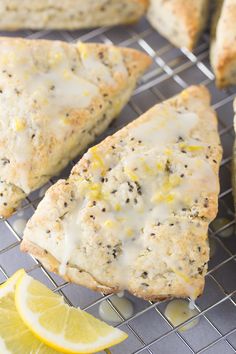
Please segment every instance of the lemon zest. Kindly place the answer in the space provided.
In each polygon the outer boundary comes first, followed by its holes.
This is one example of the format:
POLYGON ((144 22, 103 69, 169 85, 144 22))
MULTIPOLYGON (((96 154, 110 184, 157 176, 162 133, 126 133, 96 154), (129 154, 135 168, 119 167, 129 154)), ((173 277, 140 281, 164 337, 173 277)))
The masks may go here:
POLYGON ((138 181, 138 176, 130 169, 126 167, 124 170, 125 174, 133 181, 138 181))
POLYGON ((25 120, 20 118, 16 118, 14 124, 15 131, 19 132, 23 131, 26 127, 26 122, 25 120))

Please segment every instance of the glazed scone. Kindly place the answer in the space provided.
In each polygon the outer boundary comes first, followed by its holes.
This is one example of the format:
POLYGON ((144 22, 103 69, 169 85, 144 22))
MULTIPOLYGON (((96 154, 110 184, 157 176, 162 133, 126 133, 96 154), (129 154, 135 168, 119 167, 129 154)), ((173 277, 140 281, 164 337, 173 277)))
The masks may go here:
POLYGON ((26 228, 21 249, 38 258, 46 268, 59 274, 67 280, 107 293, 120 291, 127 288, 134 295, 150 300, 155 300, 170 297, 190 297, 195 298, 202 293, 209 255, 207 235, 209 222, 216 216, 219 190, 218 174, 221 152, 220 140, 217 131, 217 121, 215 113, 210 107, 210 99, 208 91, 203 87, 192 86, 177 96, 155 106, 139 118, 127 126, 88 151, 73 169, 68 180, 61 180, 49 189, 26 228))
POLYGON ((30 29, 67 29, 69 30, 85 28, 90 28, 100 26, 108 26, 135 22, 145 13, 148 4, 148 0, 88 0, 62 0, 58 1, 54 0, 1 0, 0 5, 0 30, 30 29))
POLYGON ((109 124, 119 113, 129 99, 136 84, 137 80, 150 63, 150 58, 144 54, 135 50, 100 44, 72 44, 56 41, 0 38, 0 168, 0 217, 7 217, 13 213, 22 199, 32 191, 41 186, 66 166, 68 162, 86 148, 95 138, 99 134, 105 130, 109 124))
POLYGON ((191 50, 194 48, 202 32, 205 28, 207 22, 209 10, 209 0, 150 0, 150 2, 147 17, 151 25, 174 45, 178 47, 185 47, 191 50))
POLYGON ((220 88, 227 87, 225 86, 236 84, 236 0, 225 0, 223 1, 218 1, 218 8, 216 12, 214 20, 213 20, 211 41, 210 56, 211 62, 216 79, 216 85, 220 88))

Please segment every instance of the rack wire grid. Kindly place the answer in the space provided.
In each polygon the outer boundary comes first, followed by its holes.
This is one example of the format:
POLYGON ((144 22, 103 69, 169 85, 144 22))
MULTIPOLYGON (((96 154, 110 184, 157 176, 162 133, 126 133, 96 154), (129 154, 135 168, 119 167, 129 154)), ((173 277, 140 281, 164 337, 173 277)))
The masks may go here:
MULTIPOLYGON (((236 87, 220 91, 215 88, 214 77, 208 59, 209 35, 205 34, 193 52, 183 49, 176 49, 150 26, 144 18, 138 24, 113 28, 101 28, 88 31, 39 31, 1 32, 0 35, 33 38, 59 39, 73 42, 77 40, 110 43, 122 46, 128 46, 144 51, 153 58, 153 64, 149 70, 142 78, 130 101, 119 116, 102 136, 95 142, 101 141, 104 137, 113 133, 144 112, 153 105, 168 98, 177 93, 191 84, 202 84, 208 87, 212 95, 212 103, 219 116, 219 130, 224 150, 223 159, 220 170, 221 193, 219 199, 219 221, 218 226, 214 228, 214 224, 209 229, 209 235, 212 254, 206 279, 204 294, 196 300, 195 307, 199 313, 192 318, 200 318, 198 325, 184 332, 179 331, 180 326, 174 327, 165 316, 164 312, 167 302, 148 302, 134 297, 127 293, 126 297, 130 299, 134 306, 134 314, 126 320, 112 302, 109 295, 100 294, 76 285, 66 283, 59 277, 49 272, 35 259, 30 256, 20 252, 19 247, 22 236, 14 230, 14 221, 22 217, 28 220, 31 216, 46 189, 58 179, 54 178, 40 191, 34 192, 29 196, 17 214, 0 223, 0 282, 4 281, 19 268, 23 267, 31 275, 62 295, 69 304, 84 309, 97 317, 99 304, 103 301, 107 301, 120 318, 120 322, 117 326, 128 333, 129 337, 126 341, 112 349, 112 354, 169 354, 174 352, 178 354, 197 353, 236 353, 236 254, 235 225, 230 172, 232 147, 234 139, 233 124, 233 109, 232 104, 236 91, 236 87)), ((59 177, 67 177, 74 161, 59 177)))

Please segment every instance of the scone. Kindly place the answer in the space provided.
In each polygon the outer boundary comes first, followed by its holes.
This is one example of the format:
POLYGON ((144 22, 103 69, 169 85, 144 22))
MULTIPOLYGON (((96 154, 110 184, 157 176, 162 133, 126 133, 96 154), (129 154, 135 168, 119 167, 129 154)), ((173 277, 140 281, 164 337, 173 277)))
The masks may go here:
POLYGON ((102 26, 108 26, 126 23, 131 23, 136 21, 145 13, 148 4, 148 0, 88 0, 62 0, 58 1, 54 0, 1 0, 0 5, 0 30, 31 29, 67 29, 69 30, 102 26))
POLYGON ((0 118, 0 217, 7 217, 13 213, 22 199, 32 191, 41 186, 66 166, 68 162, 87 147, 97 135, 104 131, 115 116, 117 116, 130 97, 138 79, 150 63, 150 58, 144 54, 133 49, 123 48, 100 44, 72 44, 56 41, 15 39, 7 38, 0 38, 0 105, 1 109, 0 118))
POLYGON ((194 86, 187 89, 177 96, 155 106, 135 121, 89 150, 72 170, 69 179, 59 181, 49 189, 26 228, 21 249, 38 258, 46 268, 59 274, 67 280, 106 293, 117 292, 126 289, 135 295, 148 300, 155 300, 164 298, 189 296, 194 299, 202 293, 209 255, 209 249, 207 235, 209 222, 216 216, 219 189, 218 172, 222 153, 217 128, 217 121, 215 113, 210 107, 210 99, 208 91, 203 87, 194 86))
POLYGON ((207 22, 209 10, 209 0, 150 0, 150 3, 147 17, 151 25, 174 45, 178 47, 185 47, 191 50, 194 48, 202 32, 205 28, 207 22))
POLYGON ((218 1, 218 5, 212 27, 212 34, 210 54, 211 63, 215 74, 216 80, 216 84, 220 89, 229 85, 236 84, 236 0, 223 0, 218 1))

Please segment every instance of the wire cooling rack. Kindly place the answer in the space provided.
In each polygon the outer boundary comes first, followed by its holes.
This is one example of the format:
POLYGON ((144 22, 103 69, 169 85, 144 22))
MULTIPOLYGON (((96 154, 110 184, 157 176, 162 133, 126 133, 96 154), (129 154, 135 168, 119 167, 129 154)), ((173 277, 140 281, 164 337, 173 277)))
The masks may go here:
MULTIPOLYGON (((208 55, 209 37, 205 34, 193 52, 175 48, 150 27, 144 18, 140 23, 132 26, 126 26, 115 28, 101 28, 90 31, 76 31, 72 32, 62 31, 25 31, 9 33, 1 32, 0 35, 25 37, 30 38, 42 38, 74 41, 78 40, 111 43, 122 46, 128 46, 147 52, 153 59, 153 64, 149 70, 143 77, 131 100, 120 115, 104 134, 97 141, 101 140, 106 136, 112 134, 155 104, 176 94, 191 84, 203 84, 210 89, 212 96, 212 103, 219 116, 219 130, 224 150, 224 155, 220 171, 221 189, 218 219, 221 227, 212 225, 209 230, 210 243, 212 248, 212 255, 209 265, 204 293, 196 302, 195 306, 198 312, 196 316, 200 318, 199 324, 185 332, 178 331, 179 327, 173 327, 163 313, 167 302, 147 302, 127 294, 126 295, 134 304, 134 313, 132 317, 125 320, 111 301, 109 296, 93 292, 82 287, 66 283, 60 278, 44 269, 40 263, 30 256, 20 252, 19 247, 22 236, 14 230, 14 223, 16 219, 23 218, 28 219, 33 213, 42 196, 42 191, 32 193, 17 214, 7 220, 0 223, 0 282, 4 281, 19 268, 24 267, 27 272, 44 283, 52 289, 62 294, 69 304, 80 307, 97 316, 99 304, 103 301, 107 301, 121 318, 118 326, 129 334, 128 340, 112 349, 112 354, 167 354, 208 353, 221 354, 236 353, 236 237, 230 172, 232 145, 234 140, 232 103, 236 92, 236 87, 220 91, 215 88, 214 77, 209 64, 208 55)), ((74 161, 59 177, 67 177, 74 161)), ((56 181, 56 177, 48 183, 46 188, 56 181)))

